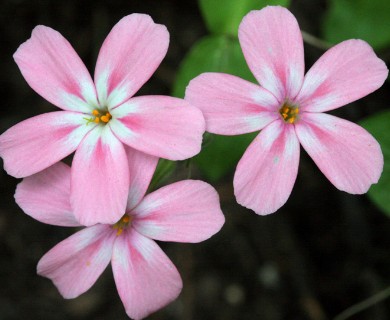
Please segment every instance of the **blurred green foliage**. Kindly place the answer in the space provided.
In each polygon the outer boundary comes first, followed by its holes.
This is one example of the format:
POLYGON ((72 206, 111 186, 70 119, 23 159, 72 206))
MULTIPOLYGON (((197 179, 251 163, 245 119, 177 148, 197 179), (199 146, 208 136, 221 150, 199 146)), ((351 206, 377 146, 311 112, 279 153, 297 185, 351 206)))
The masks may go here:
POLYGON ((222 72, 232 74, 251 81, 255 81, 255 80, 247 65, 240 47, 238 40, 224 35, 211 35, 203 38, 194 45, 183 61, 177 75, 173 90, 173 94, 178 97, 184 97, 185 89, 190 80, 202 73, 207 72, 222 72))
POLYGON ((390 111, 384 111, 363 120, 360 124, 375 137, 381 146, 384 157, 384 167, 382 175, 378 183, 370 188, 368 195, 379 208, 389 216, 390 216, 390 111))
MULTIPOLYGON (((205 37, 196 42, 183 61, 177 75, 172 94, 179 97, 184 97, 185 89, 190 80, 204 72, 221 72, 235 75, 252 82, 256 82, 247 65, 242 53, 237 36, 239 25, 243 17, 251 10, 258 10, 268 5, 277 5, 288 6, 291 0, 199 0, 199 4, 203 17, 211 35, 205 37)), ((360 38, 366 40, 376 49, 387 47, 390 43, 390 0, 329 0, 329 5, 322 24, 325 40, 335 43, 352 38, 360 38)), ((215 181, 232 171, 256 133, 246 135, 231 137, 220 136, 208 134, 209 143, 203 146, 201 153, 193 159, 207 179, 215 181)), ((390 177, 389 168, 386 168, 379 184, 371 188, 369 195, 381 208, 390 212, 389 204, 385 204, 386 191, 390 189, 390 177)), ((386 125, 382 118, 375 117, 364 122, 374 134, 379 134, 378 139, 381 143, 387 158, 389 158, 389 137, 384 137, 386 130, 381 133, 377 131, 376 122, 386 125), (369 127, 373 123, 373 128, 369 127)))
MULTIPOLYGON (((199 5, 206 24, 211 34, 199 40, 192 48, 183 61, 177 74, 173 89, 173 96, 184 97, 185 89, 191 79, 205 72, 219 72, 231 74, 256 83, 255 79, 248 67, 244 58, 237 36, 239 24, 244 16, 251 10, 258 10, 268 5, 280 5, 287 6, 291 0, 223 0, 199 0, 199 5)), ((203 147, 201 153, 193 159, 208 180, 216 181, 234 169, 238 161, 256 133, 246 135, 230 137, 207 134, 205 139, 210 141, 203 147)))
POLYGON ((209 31, 216 34, 225 34, 233 36, 237 36, 239 24, 244 16, 251 10, 258 10, 268 5, 275 5, 288 6, 291 0, 216 0, 199 0, 199 5, 209 31))
MULTIPOLYGON (((195 44, 184 60, 178 73, 173 92, 175 96, 183 97, 185 89, 191 79, 204 72, 220 72, 232 74, 251 81, 256 82, 246 63, 237 38, 221 35, 213 35, 205 37, 195 44)), ((211 181, 215 181, 226 175, 229 171, 233 170, 251 140, 247 135, 230 137, 212 135, 210 143, 203 147, 201 153, 193 159, 204 175, 211 181)))
POLYGON ((148 192, 151 192, 163 185, 168 178, 172 175, 177 165, 177 162, 164 159, 159 159, 159 161, 155 171, 148 189, 148 192))
POLYGON ((202 149, 202 150, 194 159, 204 175, 211 181, 215 182, 224 176, 236 167, 237 164, 247 147, 258 133, 258 132, 234 136, 224 136, 211 134, 207 134, 209 141, 202 149))
POLYGON ((382 49, 390 44, 390 0, 330 0, 330 6, 325 15, 323 23, 323 33, 325 40, 335 44, 348 39, 356 38, 365 40, 376 49, 382 49))

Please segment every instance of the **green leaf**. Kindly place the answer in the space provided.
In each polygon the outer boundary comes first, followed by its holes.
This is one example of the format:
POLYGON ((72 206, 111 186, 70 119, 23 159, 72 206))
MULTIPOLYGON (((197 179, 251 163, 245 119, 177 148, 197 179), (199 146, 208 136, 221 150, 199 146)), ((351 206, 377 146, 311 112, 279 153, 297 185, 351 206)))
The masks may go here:
POLYGON ((193 159, 207 179, 214 182, 225 176, 235 168, 239 160, 248 146, 259 132, 235 136, 224 136, 211 134, 207 134, 206 139, 210 141, 201 149, 203 150, 193 159))
POLYGON ((154 190, 163 184, 172 174, 175 169, 177 164, 176 162, 164 159, 159 159, 159 161, 154 174, 151 182, 148 189, 148 193, 154 190))
MULTIPOLYGON (((183 98, 186 87, 191 79, 204 72, 221 72, 235 75, 250 81, 256 82, 246 63, 237 39, 227 36, 220 35, 206 37, 197 42, 184 60, 178 73, 174 86, 173 95, 183 98)), ((194 158, 194 161, 205 176, 212 181, 216 181, 234 169, 238 161, 249 144, 253 139, 255 134, 236 136, 231 137, 206 134, 204 139, 205 143, 200 154, 194 158)))
POLYGON ((323 35, 326 40, 332 43, 338 43, 344 40, 355 38, 362 39, 366 41, 376 49, 382 49, 390 44, 390 0, 331 0, 329 9, 326 14, 323 23, 323 35))
POLYGON ((207 26, 210 32, 218 34, 226 34, 234 36, 237 36, 239 24, 244 16, 251 10, 258 10, 268 5, 275 5, 288 6, 290 1, 291 0, 217 0, 199 0, 199 5, 207 26))
POLYGON ((204 72, 222 72, 232 74, 251 81, 256 82, 246 63, 238 41, 237 39, 221 35, 219 36, 207 36, 198 41, 184 59, 181 65, 177 75, 173 90, 173 95, 179 97, 184 97, 185 89, 191 79, 204 72))
POLYGON ((377 140, 381 146, 382 151, 384 156, 384 167, 383 172, 378 184, 372 186, 369 191, 368 195, 374 203, 388 215, 390 216, 390 132, 389 128, 390 120, 390 111, 386 111, 377 114, 368 118, 364 119, 360 124, 374 136, 377 140))

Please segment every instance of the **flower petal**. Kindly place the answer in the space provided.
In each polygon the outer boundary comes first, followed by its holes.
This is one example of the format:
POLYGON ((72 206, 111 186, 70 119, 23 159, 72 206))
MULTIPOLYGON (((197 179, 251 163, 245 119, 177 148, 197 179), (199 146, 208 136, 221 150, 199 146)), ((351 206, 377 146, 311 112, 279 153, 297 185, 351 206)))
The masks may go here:
POLYGON ((72 167, 71 190, 71 202, 76 219, 82 224, 88 226, 98 223, 113 224, 117 222, 123 216, 125 212, 129 188, 129 174, 128 163, 125 150, 122 144, 112 133, 108 125, 104 126, 99 126, 88 135, 81 143, 75 154, 72 167))
POLYGON ((293 125, 287 124, 280 120, 274 122, 261 131, 260 133, 250 145, 239 162, 234 177, 234 189, 237 202, 242 205, 255 211, 257 214, 264 215, 272 213, 279 209, 287 200, 290 195, 297 176, 299 161, 299 143, 295 133, 293 125))
POLYGON ((354 194, 361 194, 367 192, 372 183, 378 183, 383 167, 383 156, 378 142, 363 128, 351 122, 326 114, 315 114, 305 113, 296 127, 296 131, 301 144, 323 173, 339 190, 354 194))
POLYGON ((127 315, 133 319, 142 319, 148 315, 161 308, 176 299, 182 288, 182 281, 178 272, 174 265, 154 241, 143 236, 137 233, 134 229, 131 229, 117 238, 114 247, 112 261, 112 267, 115 281, 119 295, 125 307, 127 315))
POLYGON ((157 165, 159 160, 157 157, 151 156, 139 151, 129 147, 125 147, 126 152, 129 166, 130 185, 129 190, 126 213, 132 209, 141 201, 145 194, 148 188, 151 181, 157 165))
POLYGON ((96 281, 105 269, 109 263, 112 255, 115 234, 109 226, 103 225, 97 225, 92 227, 86 228, 76 233, 58 244, 54 247, 41 258, 38 264, 37 269, 38 274, 51 279, 60 292, 63 297, 67 299, 74 298, 87 291, 96 281))
POLYGON ((279 117, 277 112, 279 104, 273 95, 261 87, 250 82, 231 75, 219 73, 204 73, 192 80, 187 88, 185 99, 193 105, 201 110, 206 120, 207 131, 213 133, 227 135, 235 135, 257 131, 263 128, 271 122, 279 117))
POLYGON ((260 84, 274 94, 280 103, 287 99, 293 100, 301 88, 304 76, 304 55, 302 35, 295 17, 286 9, 281 7, 272 7, 270 6, 258 11, 252 11, 243 18, 239 28, 239 39, 245 57, 249 67, 260 84))
POLYGON ((15 53, 14 58, 29 86, 45 99, 64 110, 84 112, 90 112, 92 109, 91 105, 97 105, 95 89, 91 76, 83 63, 68 41, 58 32, 48 27, 42 26, 38 26, 33 30, 31 38, 21 45, 15 53))
POLYGON ((97 88, 100 103, 112 108, 127 100, 136 93, 141 86, 147 81, 157 68, 166 54, 169 43, 169 34, 165 26, 154 23, 150 16, 143 14, 131 14, 121 19, 113 28, 105 40, 101 48, 98 58, 95 73, 95 81, 97 88))
POLYGON ((332 110, 352 102, 365 96, 381 87, 388 75, 388 71, 384 62, 376 56, 371 47, 365 41, 353 39, 345 41, 333 47, 323 54, 307 73, 301 91, 296 100, 305 111, 316 112, 320 112, 332 110))
POLYGON ((16 202, 26 214, 39 221, 48 224, 62 226, 80 226, 73 214, 70 204, 70 167, 61 162, 59 162, 43 171, 26 178, 18 184, 15 194, 15 198, 16 202))
POLYGON ((214 188, 208 184, 202 181, 190 180, 184 180, 167 186, 147 195, 139 205, 134 210, 135 217, 133 224, 137 231, 146 236, 158 240, 166 241, 189 242, 198 242, 206 240, 219 231, 224 223, 225 219, 220 207, 218 194, 214 188))
POLYGON ((82 139, 90 130, 94 128, 93 124, 87 126, 85 121, 80 113, 59 111, 44 114, 28 119, 17 124, 9 129, 0 136, 0 155, 4 161, 4 166, 7 173, 15 177, 19 178, 31 175, 40 171, 50 166, 72 153, 77 147, 82 139))
POLYGON ((201 111, 194 107, 184 100, 166 96, 143 96, 130 99, 129 101, 114 109, 111 113, 113 117, 109 124, 116 136, 124 143, 145 153, 171 160, 182 160, 196 155, 201 149, 202 136, 205 130, 205 123, 201 111))

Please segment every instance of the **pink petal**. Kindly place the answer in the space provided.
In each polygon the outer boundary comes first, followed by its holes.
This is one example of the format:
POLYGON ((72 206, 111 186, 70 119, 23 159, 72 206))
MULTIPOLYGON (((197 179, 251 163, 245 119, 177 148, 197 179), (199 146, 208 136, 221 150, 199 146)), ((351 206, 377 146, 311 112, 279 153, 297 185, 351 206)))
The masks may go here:
POLYGON ((169 43, 169 34, 165 26, 154 23, 150 16, 143 14, 131 14, 121 19, 113 28, 105 40, 101 48, 98 58, 95 73, 95 81, 97 88, 99 100, 102 104, 112 108, 127 100, 136 93, 141 86, 148 80, 157 68, 166 54, 169 43))
POLYGON ((78 113, 58 111, 60 112, 52 112, 33 117, 17 124, 9 129, 0 136, 0 155, 4 161, 4 167, 8 174, 18 178, 28 176, 44 169, 59 161, 73 152, 77 147, 87 132, 94 128, 93 123, 87 126, 82 114, 78 113))
POLYGON ((42 26, 38 26, 33 30, 31 38, 21 45, 15 53, 14 58, 28 84, 40 95, 47 100, 62 109, 71 111, 90 112, 92 108, 90 105, 97 105, 95 89, 91 76, 83 63, 68 41, 58 32, 48 27, 42 26))
POLYGON ((302 117, 300 122, 296 126, 296 130, 299 140, 304 148, 327 178, 340 190, 355 194, 361 194, 367 192, 371 184, 378 182, 383 169, 383 156, 378 142, 363 128, 351 122, 326 114, 315 114, 305 113, 302 117))
POLYGON ((199 153, 201 148, 202 136, 205 130, 205 123, 201 111, 194 107, 184 100, 166 96, 145 96, 133 98, 110 112, 114 118, 109 123, 115 135, 124 143, 145 153, 171 160, 181 160, 189 158, 199 153))
POLYGON ((61 162, 59 162, 43 171, 26 178, 18 184, 15 195, 16 202, 26 214, 41 222, 48 224, 62 226, 80 226, 73 215, 70 203, 70 167, 61 162))
POLYGON ((185 99, 202 111, 206 121, 208 132, 225 135, 235 135, 257 131, 263 128, 271 122, 279 117, 278 110, 279 104, 275 97, 266 90, 257 85, 237 77, 231 75, 219 73, 204 73, 192 80, 187 88, 185 99))
POLYGON ((279 209, 287 200, 290 195, 297 176, 300 149, 298 140, 294 131, 294 125, 286 124, 282 120, 274 122, 265 128, 255 139, 250 145, 239 162, 234 177, 234 189, 237 202, 242 205, 255 211, 257 214, 264 215, 272 213, 279 209))
POLYGON ((159 160, 157 157, 151 156, 139 151, 129 147, 125 147, 126 152, 129 166, 130 185, 129 190, 127 205, 127 212, 134 208, 143 198, 148 188, 151 181, 157 165, 159 160))
POLYGON ((67 299, 74 298, 87 291, 96 281, 105 269, 109 263, 112 255, 112 251, 115 238, 115 233, 109 226, 103 225, 98 225, 81 230, 58 244, 54 247, 42 257, 38 264, 37 269, 38 274, 51 279, 63 297, 67 299))
POLYGON ((125 212, 129 188, 129 174, 128 163, 125 150, 122 144, 112 133, 109 126, 99 126, 93 131, 83 140, 75 154, 72 167, 71 190, 71 202, 76 219, 82 224, 87 226, 99 223, 114 224, 123 216, 125 212))
POLYGON ((133 319, 142 319, 150 314, 172 302, 179 294, 182 288, 182 282, 179 274, 174 265, 154 241, 143 236, 137 233, 134 229, 131 229, 117 238, 114 247, 112 261, 112 267, 115 281, 119 295, 125 307, 127 315, 133 319))
POLYGON ((133 224, 137 231, 146 236, 158 240, 166 241, 189 242, 198 242, 206 240, 219 231, 224 223, 225 219, 220 207, 218 194, 214 188, 203 181, 185 180, 164 187, 146 196, 140 204, 132 212, 136 215, 133 224))
POLYGON ((258 11, 252 11, 243 18, 239 28, 239 39, 245 57, 249 67, 261 86, 267 89, 274 94, 280 103, 287 99, 292 100, 298 93, 302 85, 304 74, 304 56, 302 35, 295 17, 286 9, 281 7, 272 7, 270 6, 258 11))
POLYGON ((305 78, 301 91, 296 100, 305 111, 320 112, 332 110, 352 102, 365 96, 381 87, 388 75, 388 71, 384 62, 376 56, 371 47, 365 42, 361 40, 348 40, 337 45, 328 50, 312 67, 308 72, 305 78))

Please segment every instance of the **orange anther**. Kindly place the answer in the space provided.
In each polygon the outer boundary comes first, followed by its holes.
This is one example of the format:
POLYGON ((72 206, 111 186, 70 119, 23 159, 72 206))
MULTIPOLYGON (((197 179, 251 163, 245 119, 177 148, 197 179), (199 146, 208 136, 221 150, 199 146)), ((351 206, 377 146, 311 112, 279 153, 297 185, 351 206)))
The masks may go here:
POLYGON ((94 120, 95 123, 99 123, 100 120, 97 116, 94 120))
POLYGON ((92 113, 94 116, 98 116, 100 114, 98 110, 94 109, 92 112, 92 113))
POLYGON ((126 216, 123 217, 122 220, 124 223, 128 223, 130 221, 130 217, 126 215, 126 216))
POLYGON ((101 116, 101 118, 100 118, 103 122, 108 123, 110 119, 108 116, 101 116))

